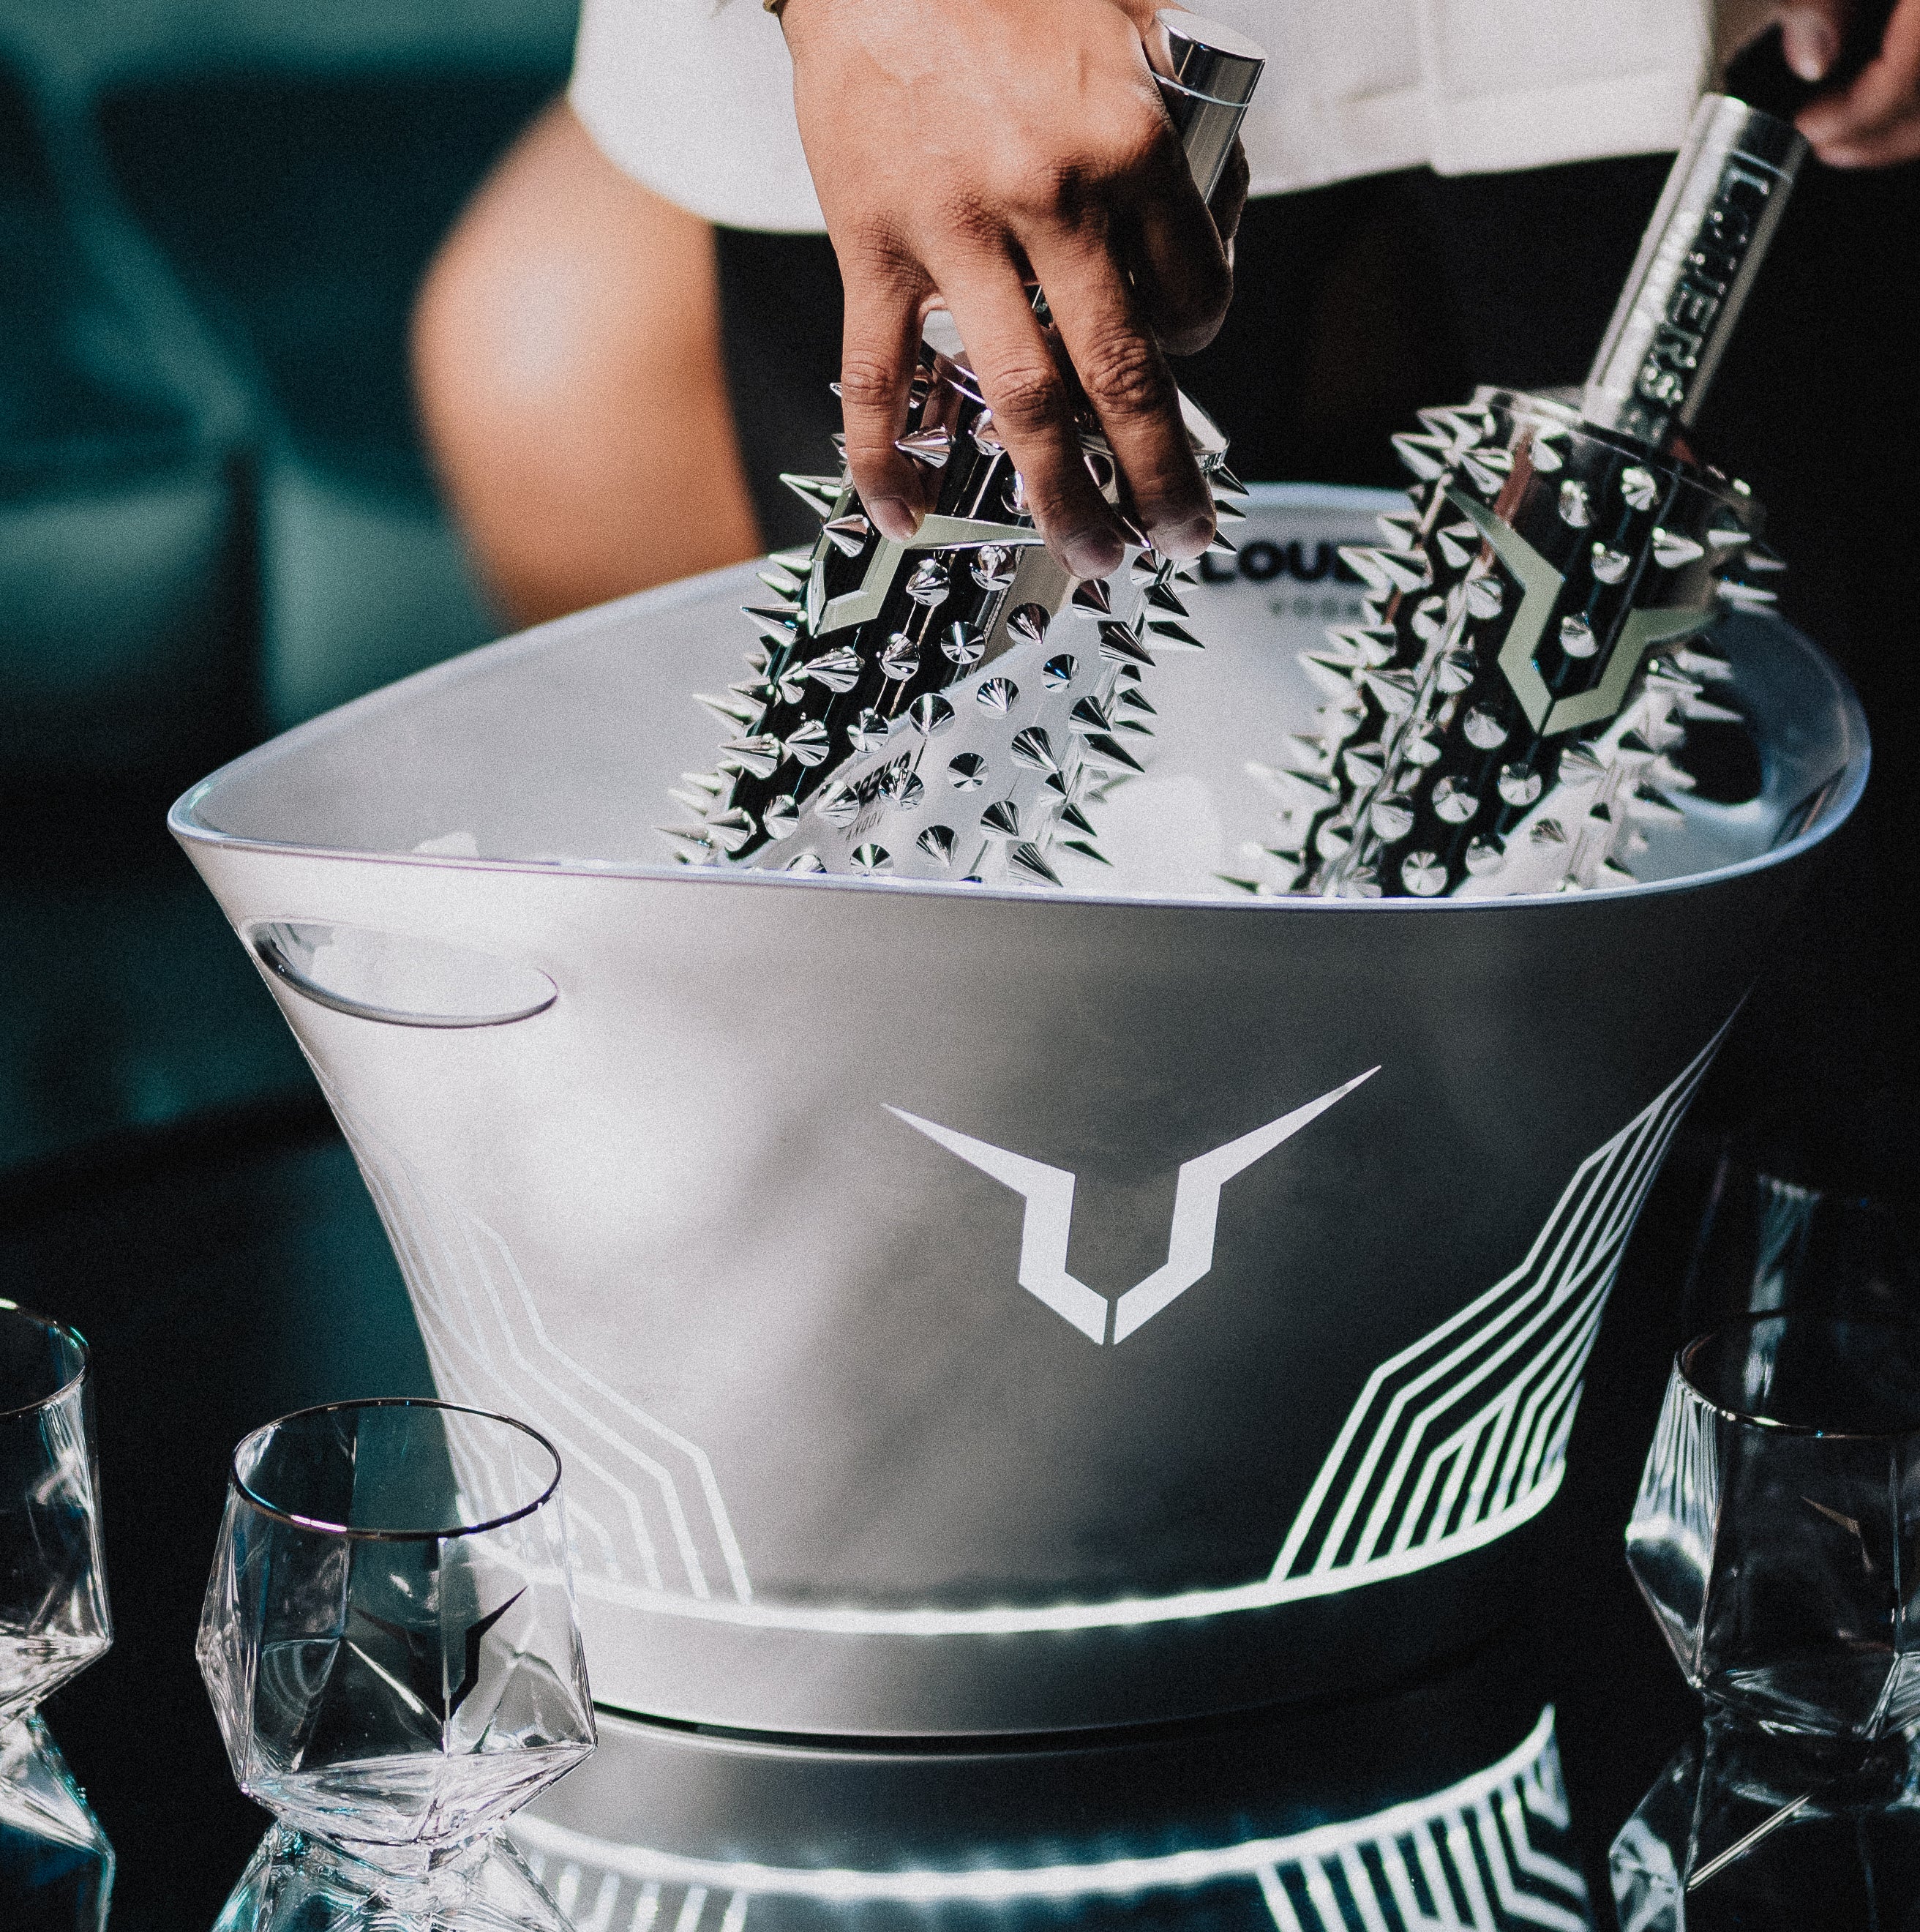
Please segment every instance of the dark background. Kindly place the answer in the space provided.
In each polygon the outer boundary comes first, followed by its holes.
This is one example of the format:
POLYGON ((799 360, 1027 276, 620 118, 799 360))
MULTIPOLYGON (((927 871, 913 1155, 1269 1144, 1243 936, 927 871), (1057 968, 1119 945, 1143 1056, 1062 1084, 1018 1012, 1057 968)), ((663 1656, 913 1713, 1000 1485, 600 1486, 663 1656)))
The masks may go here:
MULTIPOLYGON (((572 22, 565 0, 346 0, 303 18, 267 0, 0 0, 0 1294, 74 1322, 94 1343, 116 1647, 47 1712, 121 1856, 116 1926, 141 1932, 209 1924, 265 1822, 233 1790, 191 1656, 230 1444, 268 1417, 312 1400, 424 1389, 427 1372, 396 1273, 364 1190, 263 988, 161 826, 170 798, 220 760, 300 718, 493 632, 434 498, 405 392, 404 320, 431 248, 491 158, 564 78, 572 22)), ((1504 1606, 1553 1678, 1576 1819, 1598 1901, 1605 1847, 1694 1715, 1620 1562, 1618 1540, 1679 1324, 1679 1284, 1720 1131, 1772 1118, 1830 1143, 1872 1099, 1876 1118, 1910 1124, 1914 1047, 1904 934, 1916 846, 1910 676, 1920 542, 1908 475, 1920 440, 1920 361, 1904 275, 1920 226, 1920 172, 1841 177, 1814 167, 1798 190, 1699 435, 1702 448, 1754 483, 1791 563, 1786 607, 1848 665, 1874 726, 1876 768, 1867 800, 1768 968, 1650 1203, 1591 1370, 1553 1562, 1534 1601, 1504 1606)), ((1240 298, 1220 341, 1184 377, 1232 431, 1241 474, 1392 483, 1387 435, 1480 380, 1540 386, 1579 379, 1664 172, 1658 158, 1454 183, 1388 176, 1256 207, 1240 243, 1240 298)), ((728 236, 722 249, 735 387, 756 405, 760 469, 823 467, 839 292, 824 244, 728 236)))

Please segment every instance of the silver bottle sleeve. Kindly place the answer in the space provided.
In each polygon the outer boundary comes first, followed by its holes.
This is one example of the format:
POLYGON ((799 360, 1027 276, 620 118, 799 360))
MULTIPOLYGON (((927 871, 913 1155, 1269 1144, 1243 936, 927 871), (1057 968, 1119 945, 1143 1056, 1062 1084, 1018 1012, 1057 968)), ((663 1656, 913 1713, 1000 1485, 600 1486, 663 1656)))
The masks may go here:
POLYGON ((1658 447, 1673 430, 1690 425, 1700 408, 1782 214, 1807 146, 1790 124, 1729 96, 1709 94, 1701 100, 1585 386, 1582 413, 1588 422, 1658 447))

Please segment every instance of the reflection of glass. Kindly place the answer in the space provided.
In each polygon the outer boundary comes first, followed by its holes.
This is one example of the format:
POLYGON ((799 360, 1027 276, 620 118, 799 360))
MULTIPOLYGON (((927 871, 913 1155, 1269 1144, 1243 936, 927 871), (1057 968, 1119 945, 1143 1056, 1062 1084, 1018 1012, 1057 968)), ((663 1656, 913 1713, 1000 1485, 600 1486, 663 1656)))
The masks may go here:
POLYGON ((104 1925, 112 1877, 112 1853, 34 1709, 47 1694, 104 1654, 112 1639, 100 1546, 88 1348, 74 1331, 0 1302, 0 1894, 7 1911, 32 1923, 104 1925))
POLYGON ((424 1402, 368 1402, 306 1411, 256 1430, 236 1450, 224 1522, 201 1622, 199 1658, 238 1783, 280 1818, 223 1915, 222 1926, 299 1925, 302 1932, 363 1924, 499 1927, 555 1924, 550 1907, 510 1849, 493 1836, 502 1820, 592 1750, 593 1718, 577 1628, 555 1451, 524 1424, 477 1412, 424 1402))
POLYGON ((1882 1926, 1894 1932, 1917 1922, 1907 1916, 1920 1889, 1920 1803, 1912 1749, 1904 1737, 1868 1745, 1773 1736, 1722 1715, 1711 1714, 1700 1734, 1673 1758, 1614 1841, 1609 1861, 1612 1887, 1622 1932, 1683 1932, 1686 1927, 1739 1927, 1748 1932, 1811 1932, 1811 1929, 1882 1926))
POLYGON ((1834 1320, 1811 1315, 1751 1318, 1694 1342, 1677 1358, 1627 1535, 1629 1564, 1688 1679, 1710 1699, 1778 1730, 1876 1738, 1920 1720, 1920 1328, 1900 1323, 1834 1320))

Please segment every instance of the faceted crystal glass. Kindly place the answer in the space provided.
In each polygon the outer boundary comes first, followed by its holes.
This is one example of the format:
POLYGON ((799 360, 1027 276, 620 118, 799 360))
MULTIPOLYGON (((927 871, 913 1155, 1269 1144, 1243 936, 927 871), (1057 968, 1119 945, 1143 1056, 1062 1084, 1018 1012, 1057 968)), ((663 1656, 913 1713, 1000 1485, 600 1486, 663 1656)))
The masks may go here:
POLYGON ((1910 1219, 1893 1202, 1854 1189, 1817 1186, 1745 1162, 1730 1153, 1720 1163, 1688 1277, 1685 1301, 1690 1332, 1699 1332, 1748 1314, 1801 1312, 1867 1320, 1912 1318, 1920 1310, 1920 1254, 1910 1234, 1910 1219))
POLYGON ((490 1836, 508 1816, 590 1753, 596 1732, 574 1607, 556 1453, 542 1436, 515 1420, 437 1402, 355 1402, 303 1412, 262 1427, 239 1444, 200 1632, 200 1661, 238 1783, 282 1821, 268 1846, 299 1846, 313 1834, 346 1853, 401 1922, 457 1922, 428 1909, 448 1873, 496 1855, 490 1836), (390 1879, 433 1880, 412 1910, 390 1879))
POLYGON ((1920 1326, 1789 1314, 1735 1322, 1688 1346, 1676 1360, 1627 1534, 1628 1563, 1688 1681, 1712 1700, 1773 1730, 1874 1739, 1920 1723, 1920 1326))
POLYGON ((0 1300, 0 1900, 26 1923, 100 1926, 104 1921, 113 1870, 112 1852, 35 1709, 46 1694, 101 1655, 112 1640, 102 1557, 88 1350, 75 1331, 0 1300))

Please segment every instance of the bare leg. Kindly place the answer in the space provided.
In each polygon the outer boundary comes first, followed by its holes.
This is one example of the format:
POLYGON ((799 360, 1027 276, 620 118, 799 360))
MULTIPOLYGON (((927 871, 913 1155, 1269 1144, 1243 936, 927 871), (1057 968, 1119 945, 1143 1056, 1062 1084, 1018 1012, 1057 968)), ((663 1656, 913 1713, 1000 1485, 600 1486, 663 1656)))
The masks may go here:
POLYGON ((513 618, 529 622, 754 554, 762 548, 744 476, 724 374, 712 229, 622 174, 600 152, 563 103, 535 122, 480 190, 429 270, 414 314, 413 348, 419 410, 434 463, 484 582, 513 618))

